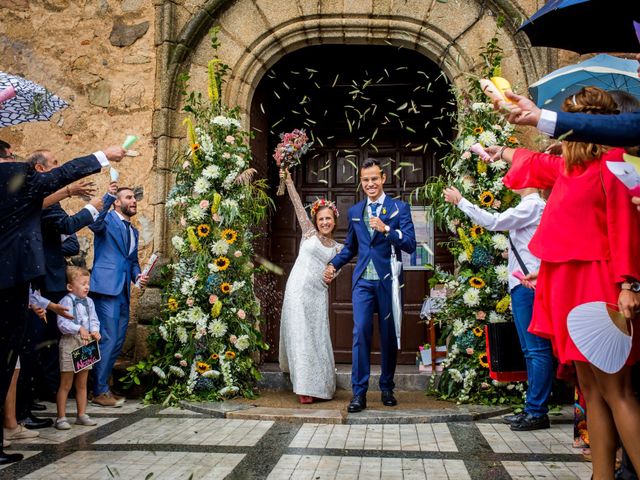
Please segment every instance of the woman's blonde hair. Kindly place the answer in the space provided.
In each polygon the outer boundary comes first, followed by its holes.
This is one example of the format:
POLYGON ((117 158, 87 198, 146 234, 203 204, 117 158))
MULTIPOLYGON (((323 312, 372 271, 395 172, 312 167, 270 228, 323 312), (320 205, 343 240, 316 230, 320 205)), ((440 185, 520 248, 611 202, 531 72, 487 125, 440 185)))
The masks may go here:
MULTIPOLYGON (((562 105, 562 110, 566 112, 575 113, 602 114, 615 114, 619 113, 616 103, 611 95, 599 88, 590 86, 584 87, 574 95, 567 97, 562 105)), ((565 165, 568 172, 588 162, 599 158, 607 151, 608 147, 599 144, 580 142, 562 141, 562 154, 565 160, 565 165)))

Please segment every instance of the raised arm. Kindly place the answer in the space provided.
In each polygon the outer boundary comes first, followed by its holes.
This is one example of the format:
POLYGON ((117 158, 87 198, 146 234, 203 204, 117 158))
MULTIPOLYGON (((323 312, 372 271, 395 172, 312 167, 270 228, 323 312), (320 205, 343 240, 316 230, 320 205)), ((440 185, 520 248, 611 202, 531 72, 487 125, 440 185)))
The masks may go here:
POLYGON ((302 231, 303 237, 308 237, 316 233, 316 229, 306 213, 304 206, 292 180, 290 175, 287 171, 286 176, 286 186, 296 214, 297 219, 302 231))

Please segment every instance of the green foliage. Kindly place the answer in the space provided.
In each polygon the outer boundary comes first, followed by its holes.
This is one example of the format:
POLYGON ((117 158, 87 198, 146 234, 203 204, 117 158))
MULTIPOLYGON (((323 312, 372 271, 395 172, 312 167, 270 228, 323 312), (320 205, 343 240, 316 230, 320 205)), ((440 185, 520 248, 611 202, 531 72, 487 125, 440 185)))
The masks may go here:
MULTIPOLYGON (((455 272, 446 272, 434 266, 430 285, 445 284, 448 296, 439 315, 444 339, 449 338, 449 349, 443 372, 438 381, 434 375, 429 387, 431 391, 442 398, 454 400, 460 403, 477 402, 488 404, 510 404, 521 401, 522 385, 501 384, 490 379, 486 358, 485 325, 489 322, 510 321, 507 266, 503 255, 508 249, 507 233, 489 232, 474 224, 456 207, 444 201, 443 192, 447 186, 456 186, 467 200, 491 212, 500 212, 515 205, 516 197, 503 186, 502 179, 508 166, 503 160, 487 165, 469 150, 472 144, 479 143, 483 146, 502 145, 515 146, 517 142, 512 129, 493 108, 481 91, 477 77, 473 76, 466 90, 453 90, 459 106, 454 118, 459 127, 457 138, 452 142, 450 152, 442 159, 443 175, 428 180, 426 184, 413 194, 430 205, 431 215, 438 227, 450 231, 452 236, 444 245, 454 256, 455 272)), ((493 76, 499 73, 502 53, 497 36, 489 41, 481 55, 483 61, 482 76, 493 76)))
MULTIPOLYGON (((254 235, 253 230, 265 219, 272 205, 264 179, 254 179, 256 171, 249 167, 251 157, 249 132, 242 129, 238 109, 227 108, 220 100, 220 88, 228 68, 215 57, 209 64, 209 86, 207 95, 188 90, 188 76, 181 77, 179 87, 184 95, 184 111, 190 115, 185 121, 188 143, 176 153, 173 168, 175 183, 166 202, 167 211, 178 227, 178 233, 171 239, 175 252, 175 262, 167 267, 170 273, 163 291, 163 315, 154 322, 149 338, 152 353, 149 358, 130 368, 124 382, 130 385, 140 385, 144 376, 152 378, 147 400, 171 405, 182 399, 217 400, 239 395, 251 398, 254 394, 253 388, 260 374, 253 360, 260 351, 268 348, 258 328, 260 309, 253 288, 253 275, 257 270, 252 262, 254 235)), ((212 32, 212 47, 219 46, 215 28, 212 32)))

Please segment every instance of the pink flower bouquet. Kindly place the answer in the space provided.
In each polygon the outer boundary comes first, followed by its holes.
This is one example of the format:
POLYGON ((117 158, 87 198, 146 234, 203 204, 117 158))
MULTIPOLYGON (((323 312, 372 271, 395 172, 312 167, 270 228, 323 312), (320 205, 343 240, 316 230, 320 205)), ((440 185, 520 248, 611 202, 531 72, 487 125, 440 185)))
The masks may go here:
POLYGON ((296 129, 289 133, 284 133, 280 134, 280 138, 281 142, 276 146, 273 156, 282 173, 280 183, 276 195, 283 196, 286 188, 285 183, 287 171, 290 167, 299 165, 301 162, 301 158, 309 149, 312 144, 309 140, 304 130, 300 129, 296 129))

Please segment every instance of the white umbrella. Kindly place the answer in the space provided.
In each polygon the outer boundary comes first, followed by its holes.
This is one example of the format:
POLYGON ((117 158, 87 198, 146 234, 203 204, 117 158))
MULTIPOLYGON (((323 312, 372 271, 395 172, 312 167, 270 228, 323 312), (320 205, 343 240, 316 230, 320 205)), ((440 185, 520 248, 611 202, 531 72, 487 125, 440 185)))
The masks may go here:
POLYGON ((20 77, 0 72, 0 97, 4 97, 5 101, 0 104, 0 128, 27 122, 49 120, 54 113, 69 106, 66 102, 50 92, 44 87, 38 84, 20 77))
POLYGON ((401 288, 400 281, 400 276, 402 269, 402 262, 397 260, 395 249, 392 248, 391 261, 392 287, 392 311, 397 339, 398 351, 401 347, 401 335, 402 313, 401 288))

